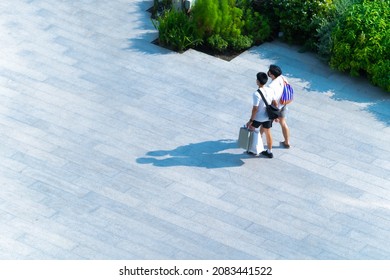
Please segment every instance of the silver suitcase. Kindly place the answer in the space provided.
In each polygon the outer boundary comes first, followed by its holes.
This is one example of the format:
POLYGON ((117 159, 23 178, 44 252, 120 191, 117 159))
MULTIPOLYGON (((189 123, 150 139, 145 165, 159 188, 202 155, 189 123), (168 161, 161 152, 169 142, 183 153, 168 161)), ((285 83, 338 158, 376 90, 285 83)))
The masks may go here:
POLYGON ((246 150, 246 152, 249 148, 251 144, 251 142, 253 138, 253 132, 251 131, 246 127, 240 127, 238 141, 237 140, 238 147, 239 147, 246 150))

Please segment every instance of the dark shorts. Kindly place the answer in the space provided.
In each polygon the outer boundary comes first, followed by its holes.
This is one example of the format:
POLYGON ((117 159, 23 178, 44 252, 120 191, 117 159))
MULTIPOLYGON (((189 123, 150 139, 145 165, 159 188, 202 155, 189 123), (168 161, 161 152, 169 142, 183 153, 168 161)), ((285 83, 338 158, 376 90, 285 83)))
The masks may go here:
POLYGON ((255 120, 254 120, 252 124, 253 127, 257 128, 261 126, 264 128, 268 129, 272 127, 272 121, 260 122, 259 122, 255 120))

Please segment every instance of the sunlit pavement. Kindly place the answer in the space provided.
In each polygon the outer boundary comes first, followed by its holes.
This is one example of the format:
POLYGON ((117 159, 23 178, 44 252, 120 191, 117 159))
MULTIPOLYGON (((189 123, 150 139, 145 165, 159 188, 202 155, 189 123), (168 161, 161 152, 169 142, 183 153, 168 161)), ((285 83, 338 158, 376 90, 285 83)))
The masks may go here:
POLYGON ((364 79, 351 77, 331 70, 313 55, 276 41, 252 48, 229 62, 192 50, 179 54, 152 44, 157 35, 147 11, 153 1, 98 0, 62 1, 36 0, 16 0, 0 2, 0 259, 390 259, 390 95, 372 86, 364 79), (280 65, 294 88, 296 97, 289 110, 288 121, 291 132, 291 149, 282 149, 278 143, 283 140, 278 123, 272 129, 274 159, 255 158, 245 154, 236 145, 238 130, 250 117, 252 93, 256 88, 255 76, 258 71, 266 71, 271 63, 280 65))

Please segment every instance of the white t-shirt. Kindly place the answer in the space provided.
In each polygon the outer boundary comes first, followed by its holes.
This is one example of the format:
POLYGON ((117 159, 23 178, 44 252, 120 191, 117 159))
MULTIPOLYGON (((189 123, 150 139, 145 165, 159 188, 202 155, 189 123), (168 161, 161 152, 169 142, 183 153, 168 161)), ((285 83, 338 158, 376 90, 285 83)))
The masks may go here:
MULTIPOLYGON (((269 121, 269 118, 266 112, 266 106, 261 97, 258 91, 256 90, 253 94, 253 106, 257 106, 258 110, 255 117, 255 120, 259 122, 264 122, 269 121)), ((259 89, 261 90, 268 104, 271 104, 272 100, 273 100, 274 92, 271 88, 264 86, 263 87, 259 89)))
POLYGON ((283 93, 284 83, 284 79, 287 83, 287 79, 284 76, 280 75, 270 83, 269 87, 273 89, 274 91, 274 100, 278 101, 278 104, 283 93))

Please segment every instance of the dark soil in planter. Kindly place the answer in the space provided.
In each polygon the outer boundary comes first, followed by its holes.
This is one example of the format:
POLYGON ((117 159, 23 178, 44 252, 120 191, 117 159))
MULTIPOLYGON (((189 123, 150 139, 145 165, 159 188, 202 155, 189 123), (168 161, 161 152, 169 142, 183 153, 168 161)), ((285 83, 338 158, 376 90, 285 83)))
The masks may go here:
POLYGON ((246 50, 239 51, 239 52, 231 50, 227 50, 223 52, 218 52, 212 49, 205 45, 201 45, 194 48, 196 50, 207 54, 224 60, 229 61, 230 61, 246 50))
MULTIPOLYGON (((245 50, 239 52, 235 51, 228 50, 224 52, 217 52, 214 50, 204 45, 200 45, 193 48, 194 50, 199 51, 212 56, 228 61, 230 61, 241 54, 241 53, 245 51, 245 50)), ((153 39, 152 43, 161 47, 168 49, 167 47, 162 45, 159 43, 159 39, 158 38, 154 40, 153 39)), ((175 51, 175 50, 170 49, 170 50, 175 51)))

